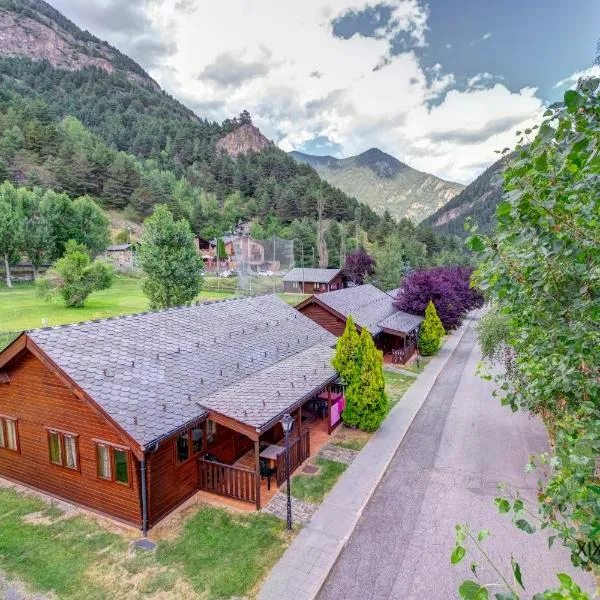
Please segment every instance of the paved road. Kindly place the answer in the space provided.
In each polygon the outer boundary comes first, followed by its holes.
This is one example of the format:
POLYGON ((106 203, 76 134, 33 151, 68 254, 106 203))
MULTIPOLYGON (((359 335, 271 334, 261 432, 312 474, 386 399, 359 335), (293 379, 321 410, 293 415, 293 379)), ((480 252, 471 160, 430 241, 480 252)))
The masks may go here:
MULTIPOLYGON (((560 548, 549 551, 544 533, 528 535, 516 529, 506 517, 498 514, 493 503, 499 481, 505 481, 519 487, 525 496, 534 497, 536 476, 523 474, 529 454, 545 449, 546 437, 542 424, 520 413, 514 414, 491 396, 493 385, 475 376, 476 363, 480 358, 474 330, 471 325, 441 374, 416 418, 319 595, 319 600, 456 599, 459 582, 471 577, 468 560, 456 568, 449 564, 449 555, 454 544, 454 525, 460 522, 468 522, 474 530, 485 527, 493 531, 486 543, 491 555, 505 564, 512 552, 522 565, 528 595, 555 585, 554 572, 571 571, 568 554, 560 548)), ((493 574, 482 567, 480 571, 485 584, 498 580, 493 574)), ((575 572, 576 580, 592 585, 580 572, 575 572)))

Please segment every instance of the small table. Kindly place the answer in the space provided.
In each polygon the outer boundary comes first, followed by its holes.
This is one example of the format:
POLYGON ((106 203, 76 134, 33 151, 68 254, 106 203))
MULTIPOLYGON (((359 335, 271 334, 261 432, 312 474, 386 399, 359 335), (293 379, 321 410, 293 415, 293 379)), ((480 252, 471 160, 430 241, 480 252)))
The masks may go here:
POLYGON ((260 451, 259 457, 264 458, 268 460, 275 461, 278 455, 285 451, 284 447, 277 445, 270 445, 261 452, 260 451))

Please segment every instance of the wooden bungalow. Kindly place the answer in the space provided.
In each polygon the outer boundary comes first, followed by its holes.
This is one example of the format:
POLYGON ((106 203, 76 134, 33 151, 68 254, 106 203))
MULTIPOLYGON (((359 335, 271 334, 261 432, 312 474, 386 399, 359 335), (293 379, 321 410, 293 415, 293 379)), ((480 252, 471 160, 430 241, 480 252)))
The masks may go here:
POLYGON ((300 267, 291 270, 283 277, 284 292, 311 294, 316 294, 341 289, 344 287, 344 283, 341 269, 304 268, 300 267))
POLYGON ((279 422, 286 412, 296 417, 290 451, 292 470, 311 454, 311 423, 325 424, 326 433, 339 423, 343 401, 331 363, 335 337, 273 295, 206 304, 24 332, 0 354, 0 476, 140 527, 145 532, 198 490, 223 495, 259 508, 266 489, 283 481, 282 427, 279 422))
POLYGON ((311 296, 295 307, 297 310, 317 323, 339 338, 343 334, 348 316, 351 315, 358 331, 367 328, 374 340, 377 347, 394 362, 404 364, 416 353, 419 326, 424 319, 420 316, 411 314, 398 310, 394 305, 395 298, 394 292, 386 293, 369 284, 365 284, 311 296))

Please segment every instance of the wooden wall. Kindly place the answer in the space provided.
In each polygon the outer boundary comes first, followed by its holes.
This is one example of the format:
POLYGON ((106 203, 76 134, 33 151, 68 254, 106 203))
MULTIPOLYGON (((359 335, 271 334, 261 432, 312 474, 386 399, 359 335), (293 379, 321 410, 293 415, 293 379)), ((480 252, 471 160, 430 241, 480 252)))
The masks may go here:
POLYGON ((345 320, 338 317, 316 303, 312 302, 300 309, 303 314, 311 319, 333 334, 339 337, 343 334, 345 327, 345 320))
POLYGON ((197 455, 190 458, 182 464, 177 464, 176 451, 176 436, 163 441, 156 452, 147 456, 147 464, 149 499, 149 517, 150 525, 154 525, 158 521, 199 489, 199 480, 198 457, 207 453, 214 454, 221 463, 232 464, 254 446, 252 441, 244 435, 231 430, 217 423, 215 437, 211 444, 205 443, 204 449, 197 455))
POLYGON ((48 368, 29 352, 25 352, 5 369, 10 378, 10 384, 0 384, 0 414, 17 418, 20 446, 19 454, 0 448, 0 475, 9 479, 128 522, 141 527, 141 508, 139 478, 139 463, 130 451, 130 487, 97 478, 96 449, 94 440, 100 440, 122 446, 128 446, 117 428, 106 420, 90 405, 73 394, 48 368), (80 471, 73 471, 50 463, 47 432, 47 428, 54 428, 78 435, 80 471))
POLYGON ((308 281, 302 282, 301 281, 294 285, 294 282, 286 281, 283 282, 284 286, 284 292, 294 293, 315 294, 342 289, 344 287, 342 275, 338 274, 329 284, 321 284, 308 281), (303 284, 304 282, 304 290, 303 288, 303 284))

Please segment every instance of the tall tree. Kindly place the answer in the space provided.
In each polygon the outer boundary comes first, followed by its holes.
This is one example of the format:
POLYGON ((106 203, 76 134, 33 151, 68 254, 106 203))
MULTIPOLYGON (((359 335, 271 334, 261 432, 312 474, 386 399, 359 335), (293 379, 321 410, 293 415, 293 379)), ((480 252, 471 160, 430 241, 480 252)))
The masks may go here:
POLYGON ((6 284, 8 288, 12 288, 11 269, 11 264, 18 259, 23 236, 22 219, 19 203, 19 196, 16 188, 9 183, 5 183, 0 186, 0 256, 4 263, 6 284))
POLYGON ((344 265, 344 274, 351 282, 357 285, 362 285, 367 277, 373 274, 375 270, 375 261, 364 249, 359 248, 347 254, 344 265))
POLYGON ((40 201, 40 217, 43 222, 47 245, 46 249, 49 260, 54 261, 61 257, 64 253, 67 242, 71 239, 77 239, 79 232, 77 225, 77 217, 75 209, 71 200, 66 194, 58 194, 50 190, 45 192, 40 201))
POLYGON ((75 213, 75 227, 77 231, 76 240, 85 245, 93 257, 106 250, 110 242, 110 222, 104 213, 96 203, 88 196, 83 196, 73 201, 73 206, 75 213))
POLYGON ((151 309, 165 308, 187 304, 194 300, 201 289, 203 280, 201 274, 203 263, 196 250, 193 234, 186 220, 174 221, 172 214, 165 205, 158 205, 154 210, 153 215, 146 220, 140 248, 137 255, 138 261, 146 276, 143 286, 144 293, 148 296, 151 309))
POLYGON ((20 203, 23 222, 23 230, 22 247, 32 265, 34 280, 37 280, 39 269, 43 263, 46 255, 46 250, 48 242, 47 237, 47 231, 40 213, 40 204, 43 193, 39 188, 32 191, 21 189, 20 203))

